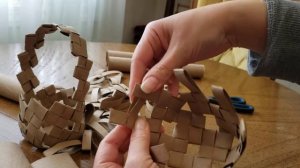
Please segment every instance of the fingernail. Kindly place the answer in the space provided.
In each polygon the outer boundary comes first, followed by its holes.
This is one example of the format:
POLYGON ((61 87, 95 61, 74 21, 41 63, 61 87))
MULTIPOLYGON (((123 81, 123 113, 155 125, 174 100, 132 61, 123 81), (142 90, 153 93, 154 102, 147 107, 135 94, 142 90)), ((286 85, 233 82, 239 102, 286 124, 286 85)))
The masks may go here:
POLYGON ((138 130, 145 129, 147 126, 147 122, 145 118, 143 117, 138 117, 138 119, 136 121, 135 125, 135 129, 140 129, 138 130))
POLYGON ((148 78, 142 83, 141 88, 145 93, 149 93, 153 92, 159 83, 158 79, 154 77, 150 77, 148 78))

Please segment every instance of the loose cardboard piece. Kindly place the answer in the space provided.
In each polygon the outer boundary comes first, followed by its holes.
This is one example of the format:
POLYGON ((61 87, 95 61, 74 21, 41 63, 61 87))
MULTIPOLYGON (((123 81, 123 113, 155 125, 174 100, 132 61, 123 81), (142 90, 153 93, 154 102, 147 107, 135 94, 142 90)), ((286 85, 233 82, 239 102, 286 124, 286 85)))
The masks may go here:
POLYGON ((92 131, 90 130, 85 130, 83 134, 82 143, 82 150, 86 150, 84 151, 89 150, 87 151, 91 150, 92 133, 92 131))
POLYGON ((45 156, 49 156, 54 154, 59 151, 68 147, 77 145, 81 145, 81 141, 79 140, 70 140, 72 141, 67 141, 59 143, 48 149, 43 152, 43 153, 45 156))
POLYGON ((96 131, 101 135, 104 137, 108 134, 108 131, 102 126, 97 122, 93 121, 94 122, 89 122, 86 124, 96 131))

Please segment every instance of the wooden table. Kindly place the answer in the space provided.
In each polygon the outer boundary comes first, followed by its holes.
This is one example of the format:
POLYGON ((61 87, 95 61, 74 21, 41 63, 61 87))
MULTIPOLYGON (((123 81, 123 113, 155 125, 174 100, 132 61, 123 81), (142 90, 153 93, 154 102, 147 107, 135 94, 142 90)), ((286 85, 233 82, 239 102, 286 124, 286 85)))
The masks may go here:
MULTIPOLYGON (((204 78, 196 81, 206 95, 211 95, 210 87, 212 84, 223 86, 230 95, 235 95, 244 97, 248 103, 255 107, 255 113, 252 115, 239 115, 246 121, 248 134, 248 145, 245 153, 239 161, 236 167, 300 167, 300 95, 284 87, 279 85, 268 78, 248 76, 247 72, 226 65, 211 61, 200 62, 206 66, 206 70, 204 78)), ((41 83, 54 83, 66 87, 74 86, 76 80, 72 78, 72 73, 76 60, 70 55, 69 42, 47 42, 45 46, 38 51, 39 65, 34 69, 41 83)), ((0 97, 0 140, 10 141, 19 143, 29 160, 32 162, 42 157, 41 152, 23 140, 17 125, 16 119, 19 110, 17 103, 8 100, 0 97)), ((0 45, 0 73, 5 73, 10 75, 14 75, 20 71, 19 65, 16 55, 23 50, 23 44, 12 44, 10 45, 0 45)), ((88 43, 88 52, 91 59, 95 61, 91 73, 95 73, 97 69, 105 67, 105 51, 109 49, 113 50, 128 51, 133 51, 135 46, 127 44, 88 43)), ((71 155, 80 167, 91 167, 93 162, 93 155, 80 153, 71 155)), ((128 75, 126 75, 124 83, 128 83, 128 75)))

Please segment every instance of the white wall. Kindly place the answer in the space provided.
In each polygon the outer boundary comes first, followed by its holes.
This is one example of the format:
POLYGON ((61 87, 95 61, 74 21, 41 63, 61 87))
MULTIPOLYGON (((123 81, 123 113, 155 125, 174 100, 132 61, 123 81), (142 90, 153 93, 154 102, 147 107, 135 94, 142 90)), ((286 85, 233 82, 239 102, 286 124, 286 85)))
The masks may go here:
POLYGON ((126 0, 125 15, 124 20, 123 35, 123 39, 122 41, 126 43, 132 43, 133 41, 134 34, 133 30, 136 25, 145 25, 149 22, 163 17, 164 15, 166 0, 126 0))
POLYGON ((124 23, 125 9, 126 1, 124 0, 97 0, 97 6, 95 22, 95 26, 93 34, 94 35, 93 39, 101 39, 101 42, 122 42, 124 23))

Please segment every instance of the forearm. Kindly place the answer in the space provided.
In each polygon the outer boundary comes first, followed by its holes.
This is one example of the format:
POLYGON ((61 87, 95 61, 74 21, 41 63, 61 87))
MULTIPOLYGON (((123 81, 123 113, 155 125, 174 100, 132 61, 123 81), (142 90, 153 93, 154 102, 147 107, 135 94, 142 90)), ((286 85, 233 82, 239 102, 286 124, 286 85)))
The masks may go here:
POLYGON ((226 33, 229 41, 231 42, 233 47, 241 47, 250 49, 256 52, 261 54, 265 51, 267 40, 267 11, 265 2, 262 0, 235 0, 233 1, 227 2, 226 7, 227 5, 226 11, 228 14, 226 29, 227 31, 226 33))

